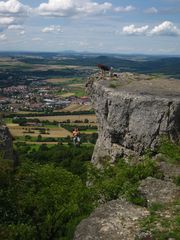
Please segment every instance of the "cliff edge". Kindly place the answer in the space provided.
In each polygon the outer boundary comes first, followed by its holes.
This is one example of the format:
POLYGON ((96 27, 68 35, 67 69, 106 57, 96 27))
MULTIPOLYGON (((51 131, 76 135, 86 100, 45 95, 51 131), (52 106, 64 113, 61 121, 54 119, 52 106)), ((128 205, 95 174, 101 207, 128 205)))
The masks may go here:
POLYGON ((139 155, 143 154, 146 149, 155 150, 162 135, 168 135, 172 141, 179 141, 180 137, 180 80, 157 78, 151 76, 139 74, 125 73, 121 73, 114 77, 106 77, 92 76, 88 81, 86 85, 86 90, 92 101, 97 117, 99 136, 95 148, 92 160, 95 164, 99 164, 103 157, 110 157, 111 161, 115 161, 116 157, 122 156, 139 155))

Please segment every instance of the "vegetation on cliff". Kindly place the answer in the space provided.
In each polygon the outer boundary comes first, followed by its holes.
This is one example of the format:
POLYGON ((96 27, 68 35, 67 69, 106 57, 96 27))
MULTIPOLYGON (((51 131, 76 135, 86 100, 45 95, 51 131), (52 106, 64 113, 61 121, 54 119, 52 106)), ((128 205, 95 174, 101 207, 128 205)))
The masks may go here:
MULTIPOLYGON (((146 199, 139 193, 138 187, 141 180, 145 179, 149 176, 159 178, 164 178, 163 174, 159 169, 158 162, 153 160, 150 154, 146 155, 138 164, 131 166, 120 158, 114 166, 104 164, 104 168, 97 170, 90 163, 93 147, 89 147, 75 148, 71 146, 63 146, 59 145, 52 147, 43 145, 38 149, 32 149, 25 145, 21 145, 16 150, 19 156, 20 164, 14 169, 11 162, 1 160, 0 165, 0 229, 0 238, 6 240, 50 239, 54 239, 69 240, 73 238, 75 228, 80 221, 91 213, 95 207, 104 202, 122 197, 133 203, 145 206, 147 205, 146 199)), ((167 239, 163 236, 172 236, 176 238, 179 220, 177 213, 173 219, 174 224, 171 224, 171 232, 168 228, 168 221, 165 214, 161 216, 159 211, 152 210, 156 207, 159 210, 162 205, 151 206, 151 215, 141 223, 145 229, 153 229, 154 236, 159 236, 154 239, 167 239), (166 231, 160 231, 154 223, 160 220, 167 226, 166 231)), ((166 159, 171 159, 172 154, 164 144, 159 148, 166 159)), ((173 145, 174 149, 173 153, 176 157, 176 164, 178 164, 180 146, 173 145)), ((167 205, 163 205, 163 209, 167 209, 167 205)), ((169 141, 165 144, 171 144, 169 141)))

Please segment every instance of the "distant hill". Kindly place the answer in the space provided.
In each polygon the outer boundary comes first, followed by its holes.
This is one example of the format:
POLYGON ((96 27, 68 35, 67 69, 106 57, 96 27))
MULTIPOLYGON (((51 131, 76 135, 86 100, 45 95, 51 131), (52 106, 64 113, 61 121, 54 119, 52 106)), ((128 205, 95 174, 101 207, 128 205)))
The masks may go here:
MULTIPOLYGON (((113 67, 115 71, 127 72, 132 72, 164 75, 175 78, 180 79, 180 56, 160 56, 136 55, 130 55, 108 54, 98 54, 82 53, 78 53, 71 51, 67 51, 59 53, 48 53, 14 52, 0 52, 0 58, 10 58, 24 64, 28 64, 28 68, 23 69, 20 65, 17 69, 13 68, 13 73, 17 70, 19 75, 19 71, 25 71, 28 76, 32 75, 31 66, 38 64, 47 65, 55 65, 72 66, 87 67, 91 67, 95 68, 97 64, 101 63, 113 67)), ((73 72, 72 76, 78 75, 85 77, 92 73, 88 71, 83 73, 78 74, 79 69, 71 69, 72 73, 73 72)), ((35 74, 39 77, 43 77, 51 73, 43 71, 35 74)), ((57 75, 62 76, 59 72, 56 73, 53 69, 52 75, 56 76, 57 75)), ((68 75, 70 78, 71 74, 68 69, 68 75)), ((12 70, 8 67, 8 71, 12 70)), ((64 73, 63 71, 63 76, 65 76, 64 73)))
POLYGON ((67 53, 63 55, 63 54, 44 53, 40 53, 30 57, 23 55, 18 55, 18 60, 24 63, 35 64, 60 64, 64 65, 83 66, 95 66, 99 63, 111 66, 116 69, 121 71, 125 71, 143 73, 152 73, 163 74, 180 79, 180 57, 169 57, 157 56, 135 55, 99 55, 99 56, 91 54, 75 54, 68 52, 68 58, 67 53), (37 56, 41 56, 41 58, 37 58, 37 56))

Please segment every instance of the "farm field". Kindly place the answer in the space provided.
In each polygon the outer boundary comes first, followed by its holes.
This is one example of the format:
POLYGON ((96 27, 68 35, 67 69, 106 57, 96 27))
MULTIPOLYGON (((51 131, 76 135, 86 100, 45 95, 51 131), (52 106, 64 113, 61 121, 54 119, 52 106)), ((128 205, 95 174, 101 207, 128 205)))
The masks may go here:
POLYGON ((61 97, 68 98, 66 97, 70 97, 76 95, 72 92, 67 92, 69 93, 65 93, 61 94, 61 97))
POLYGON ((54 84, 61 83, 66 83, 70 81, 74 80, 74 78, 51 78, 53 79, 48 79, 44 80, 45 82, 54 84))
POLYGON ((61 110, 61 112, 69 112, 84 111, 88 111, 92 110, 92 106, 90 105, 84 105, 76 104, 72 104, 67 107, 61 110))
MULTIPOLYGON (((89 115, 85 114, 87 115, 74 115, 58 116, 45 116, 35 117, 41 121, 47 120, 51 122, 55 121, 60 122, 64 122, 68 121, 72 122, 79 121, 83 121, 83 123, 85 119, 88 119, 90 123, 91 122, 96 123, 96 115, 94 114, 87 114, 89 115)), ((29 116, 27 119, 31 119, 29 116)))
POLYGON ((79 83, 75 84, 76 83, 72 84, 69 84, 69 87, 75 87, 78 88, 76 87, 84 88, 84 84, 79 83))
POLYGON ((38 135, 42 135, 42 137, 47 138, 49 137, 54 138, 63 138, 69 136, 71 136, 71 132, 67 131, 67 130, 61 127, 51 128, 46 128, 46 134, 42 134, 40 131, 41 128, 28 127, 20 126, 17 124, 7 124, 7 126, 13 137, 19 137, 28 135, 33 137, 37 137, 38 135))
MULTIPOLYGON (((33 145, 31 146, 36 145, 42 146, 40 145, 45 144, 48 146, 51 145, 56 145, 59 143, 57 142, 36 142, 26 141, 25 140, 26 144, 33 145)), ((14 143, 18 143, 20 141, 14 141, 14 143)), ((65 143, 64 142, 64 144, 65 144, 65 143)))

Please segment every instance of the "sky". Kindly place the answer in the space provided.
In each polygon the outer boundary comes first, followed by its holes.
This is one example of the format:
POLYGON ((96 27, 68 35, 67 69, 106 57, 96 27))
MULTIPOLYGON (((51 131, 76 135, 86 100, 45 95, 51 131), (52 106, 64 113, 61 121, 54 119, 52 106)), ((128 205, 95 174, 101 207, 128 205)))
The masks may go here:
POLYGON ((180 0, 121 0, 27 0, 0 0, 0 51, 37 51, 58 52, 68 50, 87 52, 130 54, 143 54, 180 55, 180 0))

